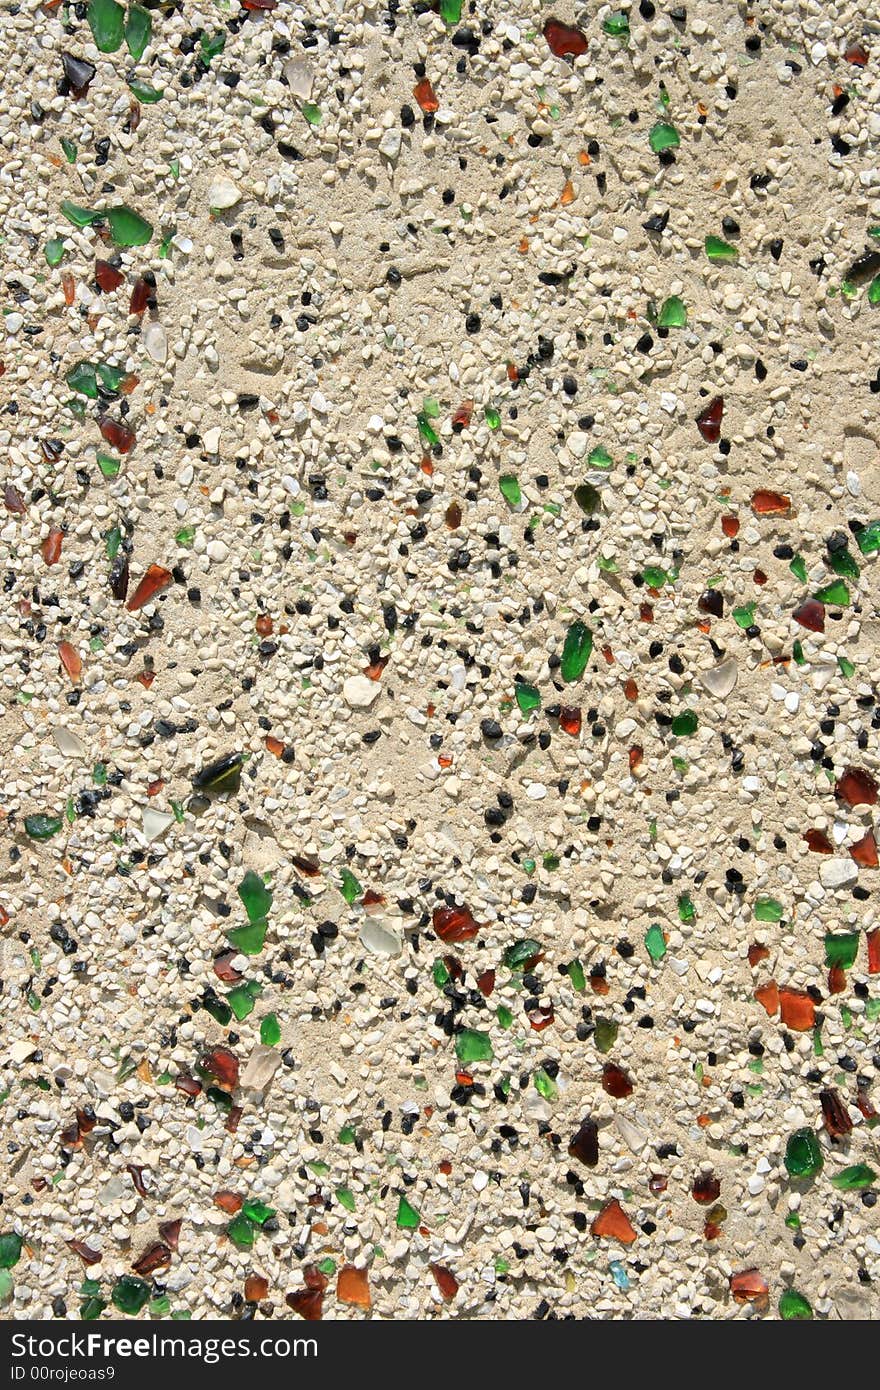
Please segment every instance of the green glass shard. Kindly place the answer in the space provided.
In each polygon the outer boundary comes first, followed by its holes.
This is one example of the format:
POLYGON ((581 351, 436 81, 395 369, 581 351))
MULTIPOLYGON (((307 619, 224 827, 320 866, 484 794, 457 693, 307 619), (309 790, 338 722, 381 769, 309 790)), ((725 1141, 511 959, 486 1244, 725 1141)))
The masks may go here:
POLYGON ((152 33, 152 20, 149 11, 137 4, 130 4, 125 25, 125 40, 130 55, 136 63, 140 60, 150 41, 152 33))
POLYGON ((562 652, 560 670, 563 680, 569 683, 577 681, 582 678, 592 652, 593 642, 592 632, 581 621, 575 621, 569 626, 565 639, 562 652))
POLYGON ((244 926, 230 930, 227 934, 230 943, 244 954, 249 956, 258 954, 263 948, 268 924, 265 919, 258 919, 244 926))
POLYGON ((92 1296, 84 1300, 80 1305, 80 1319, 85 1321, 98 1319, 107 1306, 105 1301, 99 1297, 92 1296))
POLYGON ((532 685, 517 681, 515 688, 515 698, 521 712, 527 714, 541 706, 540 692, 532 685))
POLYGON ((51 838, 61 830, 63 825, 62 817, 38 813, 24 817, 25 831, 30 838, 37 841, 45 841, 51 838))
POLYGON ((678 148, 680 144, 680 137, 676 129, 671 123, 664 121, 658 121, 651 128, 648 135, 650 149, 655 153, 659 154, 668 149, 678 148))
POLYGON ((597 1050, 604 1054, 609 1053, 616 1041, 619 1029, 619 1025, 613 1020, 603 1017, 597 1017, 595 1024, 595 1029, 593 1037, 594 1044, 597 1050))
POLYGON ((115 1307, 122 1313, 128 1316, 136 1316, 148 1301, 150 1297, 150 1286, 142 1279, 127 1275, 123 1275, 116 1283, 111 1294, 111 1299, 115 1307))
POLYGON ((588 463, 591 467, 604 470, 611 468, 613 465, 613 460, 610 454, 604 446, 600 445, 594 448, 588 455, 588 463))
POLYGON ((687 310, 682 300, 677 296, 670 296, 663 302, 657 321, 657 326, 661 328, 680 327, 685 327, 687 323, 687 310))
POLYGON ((851 579, 856 580, 860 577, 861 569, 848 549, 845 545, 839 547, 829 548, 827 560, 829 566, 835 574, 851 579))
POLYGON ((494 1059, 494 1051, 488 1034, 477 1030, 464 1029, 455 1036, 455 1051, 459 1062, 466 1064, 485 1061, 490 1062, 494 1059))
POLYGON ((229 1006, 216 996, 207 996, 202 999, 202 1007, 222 1026, 226 1026, 231 1021, 232 1015, 232 1011, 229 1006))
POLYGON ((86 15, 97 49, 103 53, 113 53, 123 44, 125 25, 125 13, 123 7, 114 0, 90 0, 86 15))
POLYGON ((851 600, 848 587, 842 578, 835 581, 817 591, 814 595, 815 599, 826 604, 843 607, 848 606, 851 600))
POLYGON ((857 1191, 869 1188, 874 1184, 877 1178, 877 1172, 867 1165, 859 1163, 848 1167, 831 1177, 831 1185, 838 1190, 845 1191, 857 1191))
POLYGON ((558 1094, 558 1088, 555 1082, 543 1068, 538 1068, 534 1074, 533 1081, 535 1088, 544 1099, 553 1100, 557 1098, 558 1094))
POLYGON ((45 258, 48 265, 53 268, 57 267, 61 262, 65 254, 65 248, 63 239, 59 238, 52 238, 46 244, 44 251, 45 258))
POLYGON ((485 413, 486 424, 491 430, 496 431, 500 428, 501 422, 501 417, 499 412, 493 407, 487 407, 485 413))
POLYGON ((128 206, 123 204, 108 208, 103 215, 106 219, 114 245, 125 248, 143 245, 149 242, 153 235, 153 226, 128 206))
POLYGON ((838 667, 842 676, 846 679, 850 679, 853 675, 855 671, 855 667, 849 659, 843 656, 838 656, 838 667))
POLYGON ((577 504, 586 515, 590 516, 599 508, 601 501, 601 495, 598 489, 589 483, 583 483, 574 489, 574 497, 577 504))
POLYGON ((655 589, 661 589, 671 578, 664 569, 658 566, 649 565, 645 567, 642 576, 646 585, 655 589))
POLYGON ((434 983, 437 987, 442 989, 448 982, 450 978, 449 971, 443 959, 439 957, 435 959, 432 969, 432 975, 434 983))
POLYGON ((240 984, 234 987, 227 995, 228 1002, 237 1021, 243 1021, 253 1010, 255 1002, 253 996, 245 985, 240 984))
POLYGON ((784 1160, 786 1170, 792 1177, 805 1178, 814 1176, 820 1172, 823 1166, 823 1158, 814 1129, 802 1128, 791 1134, 787 1142, 784 1160))
POLYGON ((679 920, 683 923, 687 923, 695 920, 696 916, 696 910, 691 897, 687 891, 679 895, 677 904, 679 920))
POLYGON ((244 905, 250 922, 267 917, 272 904, 272 893, 265 885, 262 877, 250 868, 246 872, 238 890, 238 895, 244 905))
POLYGON ((278 1045, 281 1040, 281 1029, 277 1017, 274 1013, 270 1013, 263 1018, 260 1029, 260 1042, 265 1046, 273 1047, 278 1045))
POLYGON ((440 0, 439 12, 441 18, 445 24, 450 25, 459 24, 462 12, 462 0, 440 0))
POLYGON ((63 200, 60 206, 61 213, 75 226, 82 227, 92 224, 101 219, 103 215, 100 211, 86 209, 68 200, 63 200))
POLYGON ((355 1199, 349 1187, 341 1186, 334 1191, 337 1199, 344 1208, 352 1213, 355 1209, 355 1199))
POLYGON ((0 1235, 0 1269, 9 1269, 14 1267, 19 1261, 23 1245, 22 1237, 17 1232, 7 1232, 0 1235))
POLYGON ((301 108, 302 113, 307 122, 313 126, 319 126, 322 120, 322 112, 319 106, 310 102, 304 102, 301 108))
POLYGON ((807 1299, 795 1289, 789 1288, 784 1291, 779 1300, 778 1309, 780 1316, 783 1320, 811 1320, 813 1316, 813 1310, 807 1299))
POLYGON ((148 1312, 151 1317, 164 1317, 169 1315, 171 1306, 169 1297, 166 1295, 162 1295, 151 1300, 148 1306, 148 1312))
POLYGON ((99 392, 96 367, 94 363, 82 360, 69 369, 65 377, 65 381, 68 387, 78 393, 86 396, 90 399, 97 399, 99 392))
POLYGON ((753 602, 733 609, 731 615, 739 627, 745 630, 753 626, 756 608, 756 604, 753 602))
POLYGON ((789 566, 790 571, 801 583, 806 583, 808 577, 806 565, 802 556, 796 555, 791 562, 789 566))
POLYGON ((538 941, 530 938, 524 938, 516 941, 505 950, 502 959, 505 967, 514 971, 524 969, 530 960, 542 953, 542 946, 538 941))
POLYGON ((672 734, 677 737, 689 736, 695 732, 698 726, 698 717, 693 710, 686 710, 673 717, 671 727, 672 734))
POLYGON ((586 985, 585 973, 580 960, 574 959, 569 964, 567 968, 568 974, 574 989, 578 992, 584 992, 586 985))
POLYGON ((873 305, 880 304, 880 276, 876 276, 869 285, 867 295, 869 303, 873 305))
POLYGON ((629 37, 630 31, 629 17, 626 13, 620 11, 608 15, 602 22, 602 30, 611 37, 624 38, 629 37))
POLYGON ((507 1006, 500 1004, 496 1012, 496 1017, 501 1028, 506 1030, 512 1026, 513 1020, 513 1014, 507 1006))
POLYGON ((400 1195, 396 1219, 396 1226, 400 1229, 417 1229, 421 1219, 419 1213, 409 1202, 405 1196, 400 1195))
POLYGON ((848 969, 853 965, 857 957, 860 939, 859 931, 845 933, 827 933, 824 938, 825 952, 825 964, 829 969, 836 968, 848 969))
POLYGON ((192 526, 186 526, 180 528, 175 534, 175 540, 178 545, 184 548, 189 548, 193 545, 196 535, 196 528, 192 526))
POLYGON ((798 666, 802 666, 806 664, 806 659, 804 655, 802 645, 799 639, 796 639, 793 644, 792 652, 794 660, 798 666))
POLYGON ((869 555, 880 551, 880 520, 874 520, 858 530, 855 534, 857 546, 863 555, 869 555))
POLYGON ((240 1210, 227 1225, 226 1234, 236 1247, 243 1250, 249 1249, 254 1245, 257 1229, 253 1222, 240 1210))
POLYGON ((206 66, 210 66, 213 57, 217 56, 225 49, 226 35, 225 31, 219 31, 212 35, 202 32, 199 39, 202 60, 206 66))
POLYGON ((667 947, 664 934, 659 924, 655 923, 649 926, 644 937, 644 943, 651 959, 656 963, 662 959, 667 953, 667 947))
POLYGON ((136 78, 129 78, 128 83, 129 88, 140 104, 155 104, 163 98, 165 89, 157 89, 146 83, 136 78))
POLYGON ((777 922, 781 920, 783 915, 783 905, 774 898, 768 896, 757 899, 754 905, 754 916, 756 920, 764 922, 777 922))
POLYGON ((345 1125, 340 1131, 338 1135, 338 1142, 346 1145, 355 1143, 357 1137, 355 1129, 350 1125, 345 1125))
POLYGON ((114 478, 118 475, 121 465, 121 460, 113 457, 102 452, 98 452, 96 457, 99 468, 104 477, 110 479, 114 478))
POLYGON ((718 263, 727 263, 734 262, 738 256, 738 252, 735 247, 717 236, 711 235, 706 237, 704 245, 705 252, 710 261, 718 263))
POLYGON ((424 443, 432 447, 440 443, 440 438, 430 422, 427 412, 423 411, 418 413, 416 417, 419 434, 424 443))
POLYGON ((64 153, 68 163, 72 164, 76 162, 77 154, 77 147, 73 142, 63 136, 60 142, 64 153))
POLYGON ((251 1221, 258 1225, 262 1226, 276 1214, 274 1209, 264 1203, 259 1199, 252 1198, 245 1200, 242 1209, 243 1214, 251 1221))
POLYGON ((363 895, 363 887, 352 872, 345 866, 341 872, 340 891, 347 904, 353 905, 357 899, 363 895))
POLYGON ((499 477, 499 488, 503 496, 510 506, 515 507, 521 505, 522 499, 522 495, 519 481, 515 475, 503 475, 499 477))

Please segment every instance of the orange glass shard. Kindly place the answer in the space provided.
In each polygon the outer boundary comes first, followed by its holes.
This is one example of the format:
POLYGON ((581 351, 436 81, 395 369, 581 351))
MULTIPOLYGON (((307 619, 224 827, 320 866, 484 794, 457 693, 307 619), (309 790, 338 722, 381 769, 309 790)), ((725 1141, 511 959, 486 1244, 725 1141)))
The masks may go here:
POLYGON ((874 806, 878 800, 878 786, 873 777, 863 768, 848 767, 837 781, 835 791, 837 798, 852 808, 861 805, 874 806))
POLYGON ((367 1309, 371 1308, 371 1296, 367 1272, 350 1265, 344 1265, 339 1271, 337 1279, 337 1296, 342 1302, 367 1309))
POLYGON ((215 1193, 213 1198, 214 1204, 227 1214, 233 1215, 240 1211, 243 1204, 243 1198, 238 1194, 228 1190, 222 1190, 215 1193))
POLYGON ((269 1287, 268 1280, 262 1275, 250 1274, 245 1278, 244 1291, 245 1299, 250 1302, 259 1302, 267 1297, 269 1287))
POLYGON ((779 990, 779 1002, 781 1019, 783 1024, 795 1031, 810 1031, 815 1025, 815 1003, 806 992, 784 988, 779 990))
POLYGON ((760 1307, 766 1307, 769 1302, 769 1285, 767 1281, 757 1268, 752 1268, 733 1274, 729 1277, 729 1287, 735 1302, 741 1305, 748 1303, 754 1303, 760 1307))
POLYGON ((754 997, 763 1007, 769 1016, 773 1017, 779 1012, 780 1004, 779 990, 775 981, 771 981, 756 989, 754 997))
POLYGON ((82 672, 82 661, 72 644, 66 641, 58 643, 58 653, 61 664, 75 686, 79 682, 82 672))
POLYGON ((752 943, 748 949, 748 960, 751 967, 753 968, 764 959, 768 958, 769 954, 769 950, 764 946, 758 943, 752 943))
POLYGON ((430 79, 424 78, 413 87, 413 95, 422 111, 429 114, 436 112, 439 108, 439 103, 430 79))
POLYGON ((590 1227, 591 1233, 594 1237, 615 1239, 625 1244, 632 1244, 637 1238, 637 1234, 629 1219, 617 1199, 610 1199, 595 1218, 590 1227))
POLYGON ((844 969, 841 966, 837 965, 831 967, 828 972, 828 988, 829 994, 834 995, 844 993, 847 987, 847 981, 844 969))
POLYGON ((873 975, 880 974, 880 928, 876 928, 866 933, 868 956, 868 973, 873 975))
POLYGON ((76 283, 73 275, 67 271, 63 271, 61 277, 61 283, 66 306, 70 307, 74 304, 76 296, 76 283))
POLYGON ((787 515, 791 509, 791 498, 784 494, 770 490, 758 489, 752 494, 751 503, 752 508, 756 515, 787 515))
POLYGON ((582 716, 581 709, 577 707, 561 707, 559 717, 559 728, 571 737, 577 737, 580 733, 582 725, 582 716))
POLYGON ((172 572, 161 566, 151 563, 126 606, 128 611, 135 612, 147 604, 160 592, 169 586, 173 580, 172 572))

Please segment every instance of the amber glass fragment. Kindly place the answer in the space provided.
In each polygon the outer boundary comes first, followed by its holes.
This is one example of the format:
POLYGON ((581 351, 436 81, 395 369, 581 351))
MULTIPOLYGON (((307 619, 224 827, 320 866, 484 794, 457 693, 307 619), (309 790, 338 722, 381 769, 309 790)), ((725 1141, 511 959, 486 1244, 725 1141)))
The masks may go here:
POLYGON ((494 969, 487 969, 480 974, 477 978, 477 986, 484 997, 489 997, 493 993, 496 979, 496 973, 494 969))
POLYGON ((590 1227, 591 1234, 596 1237, 613 1238, 625 1244, 632 1244, 637 1238, 637 1234, 629 1219, 617 1199, 610 1199, 595 1218, 590 1227))
POLYGON ((173 577, 170 571, 159 565, 151 564, 136 589, 126 606, 129 612, 135 612, 150 602, 155 595, 165 589, 172 583, 173 577))
POLYGON ((371 1307, 371 1296, 367 1271, 351 1265, 344 1265, 339 1271, 337 1279, 337 1296, 342 1302, 367 1309, 371 1307))
POLYGON ((609 1062, 604 1065, 601 1084, 606 1093, 617 1099, 627 1098, 633 1091, 633 1085, 627 1072, 622 1068, 613 1063, 609 1062))
POLYGON ((580 707, 570 707, 562 706, 559 712, 559 726, 562 731, 573 737, 577 737, 581 733, 582 721, 582 715, 580 707))
POLYGON ((424 78, 413 87, 413 95, 422 111, 429 114, 436 112, 439 108, 439 103, 430 79, 424 78))
POLYGON ((837 781, 835 791, 837 798, 852 808, 861 805, 874 806, 878 800, 878 787, 876 781, 864 768, 848 767, 837 781))
POLYGON ((721 523, 723 534, 727 537, 731 539, 735 538, 738 534, 740 529, 740 521, 736 516, 730 515, 726 515, 721 518, 721 523))
POLYGON ((866 933, 868 956, 868 973, 873 975, 880 974, 880 928, 876 928, 866 933))
POLYGON ((819 1095, 824 1126, 831 1139, 844 1138, 852 1131, 853 1125, 844 1102, 838 1091, 832 1088, 822 1089, 819 1095))
POLYGON ((323 1291, 319 1289, 305 1288, 293 1292, 286 1295, 285 1301, 289 1307, 303 1319, 309 1321, 317 1321, 322 1319, 323 1299, 323 1291))
POLYGON ((233 984, 238 982, 242 977, 240 973, 234 969, 231 963, 238 954, 237 950, 229 950, 219 954, 214 958, 213 965, 214 972, 221 981, 233 984))
POLYGON ((844 55, 845 60, 851 64, 860 67, 866 67, 869 59, 868 52, 861 43, 856 42, 846 48, 844 55))
POLYGON ((549 18, 543 28, 543 34, 552 53, 557 57, 572 56, 580 56, 587 52, 588 45, 586 36, 580 29, 563 23, 554 18, 549 18))
POLYGON ((220 1190, 214 1194, 213 1201, 221 1210, 230 1215, 234 1215, 240 1211, 243 1204, 243 1198, 238 1194, 228 1190, 220 1190))
POLYGON ((245 1299, 250 1302, 259 1302, 267 1297, 269 1288, 268 1280, 263 1275, 250 1274, 245 1278, 244 1291, 245 1299))
POLYGON ((95 1251, 87 1245, 84 1241, 77 1239, 73 1239, 66 1242, 69 1248, 80 1257, 87 1267, 100 1262, 103 1257, 102 1252, 95 1251))
POLYGON ((449 1302, 455 1298, 459 1288, 459 1283, 451 1271, 446 1267, 436 1263, 431 1263, 430 1269, 435 1281, 444 1301, 449 1302))
POLYGON ((132 1265, 135 1272, 145 1278, 160 1269, 168 1267, 171 1261, 171 1252, 168 1246, 163 1242, 156 1242, 147 1248, 132 1265))
POLYGON ((769 1285, 767 1281, 757 1268, 752 1268, 730 1275, 729 1286, 735 1302, 739 1304, 754 1303, 760 1307, 766 1308, 769 1303, 769 1285))
POLYGON ((450 530, 454 530, 460 527, 462 519, 462 511, 461 507, 458 503, 453 501, 449 505, 446 510, 445 517, 445 524, 450 530))
POLYGON ((60 560, 64 532, 57 528, 51 528, 48 534, 40 546, 42 557, 47 566, 52 566, 60 560))
POLYGON ((769 951, 767 947, 757 943, 751 943, 748 949, 748 960, 751 967, 753 968, 763 960, 769 957, 769 951))
POLYGON ((828 991, 830 995, 835 995, 844 993, 847 987, 847 981, 845 972, 842 966, 838 965, 833 965, 828 972, 828 991))
POLYGON ((784 1025, 795 1031, 810 1031, 815 1025, 815 1004, 811 998, 806 992, 784 988, 779 990, 779 1000, 781 1019, 784 1025))
POLYGON ((120 453, 124 454, 130 452, 136 441, 135 433, 125 424, 108 416, 104 416, 99 419, 99 429, 102 436, 109 445, 120 453))
POLYGON ((129 303, 129 314, 142 314, 147 307, 150 296, 153 291, 153 286, 142 276, 134 283, 129 303))
POLYGON ((109 262, 98 258, 95 264, 95 280, 100 290, 105 293, 111 293, 124 283, 125 276, 109 262))
POLYGON ((473 917, 467 905, 460 907, 434 908, 432 926, 437 935, 444 943, 457 943, 470 940, 478 934, 481 929, 473 917))
POLYGON ((306 876, 311 877, 317 876, 320 872, 320 867, 316 862, 302 856, 292 855, 291 860, 292 864, 298 871, 306 876))
POLYGON ((67 271, 62 271, 61 278, 61 284, 66 306, 70 307, 74 304, 76 295, 76 284, 75 279, 71 272, 67 271))
POLYGON ((825 854, 833 854, 834 850, 832 845, 825 832, 818 829, 810 829, 805 833, 804 838, 811 852, 825 854))
POLYGON ((752 494, 751 503, 752 508, 756 515, 787 515, 791 509, 791 499, 787 495, 771 490, 758 489, 752 494))
POLYGON ((701 1205, 710 1205, 719 1199, 721 1191, 721 1181, 713 1174, 699 1174, 693 1180, 691 1192, 694 1201, 701 1205))
POLYGON ((721 395, 713 398, 707 407, 696 418, 696 424, 701 435, 706 442, 716 443, 720 438, 724 408, 724 399, 721 395))
POLYGON ((165 1242, 172 1251, 176 1252, 178 1248, 179 1238, 183 1222, 181 1217, 165 1222, 160 1222, 158 1228, 160 1238, 165 1242))
POLYGON ((453 414, 452 421, 453 430, 457 427, 462 429, 470 426, 474 406, 474 402, 471 398, 462 402, 453 414))

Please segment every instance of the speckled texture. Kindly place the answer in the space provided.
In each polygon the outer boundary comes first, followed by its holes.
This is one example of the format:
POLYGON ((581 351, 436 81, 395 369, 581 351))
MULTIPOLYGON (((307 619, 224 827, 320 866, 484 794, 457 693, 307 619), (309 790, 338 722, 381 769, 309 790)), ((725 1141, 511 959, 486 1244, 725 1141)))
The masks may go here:
POLYGON ((877 316, 867 284, 840 289, 880 223, 878 28, 858 5, 763 5, 750 20, 730 1, 631 10, 628 43, 602 31, 610 9, 482 1, 456 25, 425 12, 283 1, 268 15, 187 5, 183 16, 156 10, 145 57, 96 53, 86 18, 29 4, 4 8, 0 47, 5 86, 0 220, 5 261, 1 447, 13 508, 0 514, 4 618, 0 666, 2 791, 3 1229, 25 1237, 2 1315, 78 1318, 85 1276, 104 1299, 170 1219, 183 1218, 179 1244, 150 1293, 196 1318, 240 1316, 249 1271, 269 1281, 255 1316, 288 1317, 307 1265, 326 1263, 325 1318, 364 1315, 336 1295, 340 1267, 367 1268, 374 1317, 775 1318, 783 1291, 798 1288, 819 1318, 876 1316, 880 1255, 873 1192, 837 1192, 830 1179, 853 1163, 877 1167, 878 986, 867 956, 878 873, 850 856, 875 814, 834 794, 846 767, 877 775, 877 563, 853 534, 880 515, 877 316), (279 1018, 283 1059, 266 1090, 237 1089, 238 1132, 204 1093, 189 1101, 174 1083, 220 1043, 247 1066, 267 1013, 279 1018), (249 1018, 224 1028, 202 1005, 229 992, 212 965, 245 918, 237 891, 247 869, 272 876, 265 947, 234 964, 263 989, 249 1018), (138 383, 106 408, 137 434, 114 479, 102 476, 96 403, 75 416, 65 375, 79 359, 119 366, 138 383), (123 286, 99 295, 93 265, 114 255, 100 228, 73 228, 61 200, 94 209, 125 202, 153 224, 150 244, 118 253, 123 286), (150 563, 175 571, 161 598, 133 613, 110 591, 107 535, 117 526, 130 563, 129 599, 150 563), (826 604, 824 635, 804 629, 792 613, 830 582, 829 537, 859 563, 846 608, 826 604), (767 981, 814 994, 820 1033, 791 1031, 753 996, 767 981), (230 1242, 218 1191, 262 1200, 277 1212, 246 1252, 230 1242), (191 778, 216 755, 247 753, 240 790, 200 801, 191 778), (782 1162, 789 1134, 806 1126, 820 1134, 823 1172, 796 1182, 782 1162), (558 661, 575 619, 595 637, 585 676, 564 684, 558 661), (840 993, 829 993, 825 932, 861 933, 840 993), (434 909, 466 902, 480 929, 469 941, 436 940, 434 909), (585 56, 554 58, 540 29, 551 15, 587 35, 585 56), (84 99, 57 93, 64 50, 98 66, 84 99), (457 1077, 454 1034, 486 1032, 495 1056, 457 1077), (632 1222, 631 1245, 591 1234, 591 1223, 612 1198, 632 1222), (823 1128, 820 1091, 838 1091, 853 1131, 834 1142, 823 1128), (598 1123, 599 1162, 589 1168, 566 1151, 585 1115, 598 1123), (130 74, 164 93, 130 130, 130 74), (738 1304, 730 1276, 758 1268, 769 1297, 738 1304), (715 1233, 691 1187, 711 1173, 721 1182, 715 1233), (648 130, 664 119, 680 134, 672 163, 651 152, 648 130), (694 419, 719 394, 725 407, 719 442, 702 439, 694 419), (525 976, 502 963, 507 947, 528 937, 540 947, 525 976), (134 281, 152 271, 156 301, 140 316, 127 313, 134 281), (687 327, 657 330, 656 314, 671 295, 687 306, 687 327), (735 662, 736 685, 720 699, 703 680, 722 660, 735 662), (616 1100, 600 1084, 609 1061, 630 1074, 632 1095, 616 1100), (199 35, 229 25, 224 52, 198 67, 199 35), (703 246, 711 234, 737 247, 735 264, 712 264, 703 246), (64 818, 44 844, 24 832, 36 812, 64 818), (412 89, 426 75, 440 108, 425 122, 412 89), (62 641, 83 660, 76 694, 58 658, 62 641), (755 514, 758 489, 788 497, 781 515, 755 514), (514 697, 522 681, 540 691, 541 709, 523 716, 514 697), (422 1218, 415 1231, 395 1224, 402 1193, 422 1218), (459 1291, 444 1302, 431 1263, 453 1272, 459 1291), (601 496, 590 518, 573 495, 588 480, 601 496), (652 962, 644 933, 659 923, 667 954, 652 962), (675 738, 668 722, 692 708, 697 732, 675 738), (610 1052, 596 1048, 596 1020, 618 1025, 610 1052), (53 527, 65 531, 57 565, 40 549, 53 527), (580 734, 560 728, 559 705, 582 710, 580 734), (756 900, 779 901, 781 921, 755 921, 756 900), (77 1137, 75 1110, 92 1106, 97 1123, 77 1137), (345 867, 360 884, 352 906, 339 891, 345 867), (721 617, 698 604, 707 588, 724 596, 721 617), (498 481, 513 474, 523 500, 510 506, 498 481), (810 852, 809 829, 825 832, 833 853, 810 852), (103 1255, 85 1271, 70 1239, 103 1255), (58 236, 66 254, 50 268, 43 247, 58 236))

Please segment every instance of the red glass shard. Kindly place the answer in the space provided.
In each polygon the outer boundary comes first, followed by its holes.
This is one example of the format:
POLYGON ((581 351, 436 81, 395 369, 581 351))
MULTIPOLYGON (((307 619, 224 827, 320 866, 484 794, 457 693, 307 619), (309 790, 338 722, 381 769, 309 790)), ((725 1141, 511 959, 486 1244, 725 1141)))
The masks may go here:
POLYGON ((109 445, 120 453, 125 454, 131 451, 136 441, 136 435, 127 425, 108 416, 102 416, 99 420, 99 429, 102 436, 109 445))
POLYGON ((484 997, 489 997, 493 993, 496 979, 496 973, 494 969, 487 969, 480 974, 477 978, 477 986, 484 997))
POLYGON ((716 443, 720 439, 724 408, 724 399, 721 395, 711 400, 709 404, 696 418, 695 422, 702 437, 707 442, 716 443))
POLYGON ((807 630, 820 633, 825 633, 825 609, 822 603, 814 599, 806 599, 792 615, 795 621, 807 630))
POLYGON ((48 567, 57 563, 61 556, 62 544, 64 535, 63 531, 57 528, 51 528, 48 534, 40 546, 42 558, 48 567))
POLYGON ((129 307, 129 313, 140 315, 145 311, 153 288, 142 275, 134 284, 130 298, 129 307))
POLYGON ((436 112, 439 108, 439 102, 429 78, 423 78, 413 89, 413 95, 422 111, 429 114, 436 112))
POLYGON ((546 22, 543 28, 543 34, 552 53, 558 57, 583 55, 587 52, 588 44, 585 34, 578 28, 563 23, 551 17, 546 22))
POLYGON ((787 495, 771 490, 759 489, 752 494, 751 503, 752 508, 756 515, 787 515, 791 510, 791 499, 787 495))
POLYGON ((633 1091, 633 1085, 629 1076, 625 1070, 613 1063, 609 1062, 604 1065, 601 1084, 603 1089, 614 1098, 620 1099, 628 1097, 633 1091))
POLYGON ((848 767, 837 781, 835 791, 837 798, 852 808, 861 805, 874 806, 878 800, 878 785, 872 776, 863 768, 848 767))
POLYGON ((619 1203, 616 1199, 611 1199, 605 1205, 593 1221, 590 1229, 593 1236, 598 1237, 615 1239, 624 1244, 632 1244, 637 1238, 637 1234, 628 1217, 619 1203))
POLYGON ((453 1300, 458 1292, 459 1284, 452 1272, 446 1267, 436 1263, 430 1263, 430 1269, 435 1281, 444 1301, 449 1302, 453 1300))
POLYGON ((100 290, 105 293, 111 293, 124 283, 125 276, 107 260, 97 259, 95 265, 95 280, 100 290))
POLYGON ((232 1092, 238 1084, 239 1070, 239 1063, 235 1054, 225 1047, 219 1046, 202 1055, 200 1062, 200 1069, 208 1074, 220 1089, 232 1092))
POLYGON ((578 737, 582 727, 582 713, 580 707, 568 707, 564 706, 560 708, 559 721, 559 726, 562 731, 573 737, 578 737))
POLYGON ((878 868, 878 853, 876 841, 873 833, 870 829, 862 838, 850 846, 849 852, 854 861, 863 868, 878 868))
POLYGON ((458 943, 473 939, 481 929, 480 924, 476 922, 467 906, 434 908, 432 925, 437 936, 445 943, 458 943))
POLYGON ((810 829, 804 834, 804 838, 811 852, 825 854, 834 854, 834 849, 830 841, 824 831, 817 829, 810 829))
POLYGON ((701 1205, 711 1205, 719 1199, 721 1191, 721 1181, 713 1174, 699 1174, 693 1180, 691 1194, 695 1202, 701 1205))

